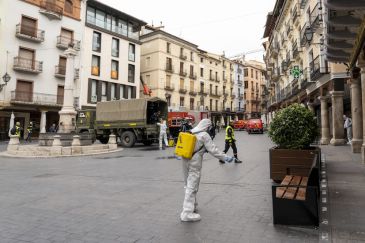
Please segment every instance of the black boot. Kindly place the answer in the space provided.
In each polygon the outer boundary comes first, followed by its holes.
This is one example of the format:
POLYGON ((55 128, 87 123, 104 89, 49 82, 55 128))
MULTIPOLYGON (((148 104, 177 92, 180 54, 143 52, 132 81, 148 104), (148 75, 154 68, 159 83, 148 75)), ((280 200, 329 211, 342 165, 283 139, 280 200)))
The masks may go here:
POLYGON ((235 157, 235 163, 242 163, 242 161, 238 159, 237 155, 233 156, 235 157))
POLYGON ((222 164, 226 163, 224 162, 226 161, 220 160, 218 161, 222 164))

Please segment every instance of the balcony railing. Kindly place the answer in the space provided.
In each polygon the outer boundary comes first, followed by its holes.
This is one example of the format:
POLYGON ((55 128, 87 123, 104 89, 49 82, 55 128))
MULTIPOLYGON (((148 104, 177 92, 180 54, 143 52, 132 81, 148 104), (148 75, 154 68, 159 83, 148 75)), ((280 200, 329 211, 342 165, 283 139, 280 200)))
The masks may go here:
POLYGON ((48 17, 52 19, 62 19, 63 13, 63 8, 57 5, 57 4, 50 1, 45 0, 40 2, 40 13, 42 13, 44 14, 48 17))
POLYGON ((236 98, 236 93, 234 92, 231 93, 231 98, 234 99, 236 98))
POLYGON ((173 73, 174 71, 173 65, 169 63, 166 63, 165 71, 168 72, 173 73))
POLYGON ((63 96, 54 95, 39 93, 28 92, 22 91, 11 91, 11 103, 26 104, 38 105, 42 105, 59 106, 63 104, 63 96), (62 99, 62 103, 60 102, 62 99))
POLYGON ((185 86, 180 86, 179 91, 179 93, 184 94, 188 93, 187 92, 187 87, 185 86))
POLYGON ((208 95, 207 91, 203 89, 202 91, 202 88, 199 92, 199 95, 203 96, 207 96, 208 95))
POLYGON ((180 70, 179 75, 183 77, 186 77, 187 76, 187 72, 182 70, 180 70))
POLYGON ((227 80, 227 76, 223 76, 223 82, 226 83, 227 83, 228 79, 227 80))
POLYGON ((210 91, 209 95, 213 97, 218 97, 222 96, 222 93, 219 91, 215 91, 217 92, 210 91))
POLYGON ((194 96, 198 95, 197 94, 197 92, 192 89, 189 91, 189 95, 194 96))
POLYGON ((293 9, 292 14, 292 18, 294 25, 296 22, 297 19, 298 21, 300 14, 300 8, 299 8, 297 3, 296 3, 293 9))
POLYGON ((190 79, 196 80, 197 78, 197 74, 195 73, 190 73, 189 76, 190 79))
POLYGON ((180 57, 179 55, 180 59, 185 60, 187 59, 187 56, 182 53, 180 53, 180 57))
POLYGON ((313 30, 317 29, 322 21, 323 20, 321 11, 322 7, 322 6, 321 2, 318 2, 313 9, 310 15, 311 17, 311 21, 310 25, 312 30, 313 30))
POLYGON ((60 65, 56 65, 55 68, 55 76, 61 78, 65 78, 66 70, 66 66, 60 65))
POLYGON ((300 34, 300 44, 303 48, 306 45, 307 41, 305 35, 305 33, 306 29, 310 27, 309 23, 307 22, 306 22, 301 29, 300 34))
POLYGON ((71 44, 75 50, 80 50, 80 41, 69 38, 70 37, 59 35, 61 36, 57 36, 57 41, 56 46, 61 49, 67 49, 69 46, 71 44))
POLYGON ((215 81, 215 77, 211 76, 209 78, 210 81, 215 81))
POLYGON ((36 73, 41 73, 43 70, 43 62, 25 58, 21 57, 17 56, 19 57, 14 57, 14 61, 13 68, 14 70, 27 72, 36 73))
POLYGON ((292 48, 293 58, 295 58, 299 55, 300 49, 298 46, 297 40, 293 43, 292 48))
POLYGON ((300 8, 303 9, 304 9, 308 1, 309 0, 300 0, 300 8))
POLYGON ((174 84, 165 84, 164 90, 165 89, 167 91, 174 91, 175 87, 174 84))
POLYGON ((17 25, 16 26, 16 36, 19 38, 32 41, 35 42, 43 42, 44 40, 45 31, 35 28, 32 26, 28 26, 20 24, 19 24, 17 25))
POLYGON ((311 63, 310 61, 310 75, 311 81, 315 81, 319 79, 322 75, 329 73, 329 69, 327 61, 325 61, 323 66, 321 66, 320 62, 320 60, 321 62, 319 54, 311 63))

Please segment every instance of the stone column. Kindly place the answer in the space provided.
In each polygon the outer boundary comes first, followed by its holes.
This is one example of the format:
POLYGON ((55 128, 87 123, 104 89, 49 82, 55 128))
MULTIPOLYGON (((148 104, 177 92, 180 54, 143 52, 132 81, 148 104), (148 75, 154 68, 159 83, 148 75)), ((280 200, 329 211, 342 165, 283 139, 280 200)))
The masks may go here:
POLYGON ((40 126, 40 133, 46 133, 46 112, 48 111, 41 111, 41 115, 40 126))
POLYGON ((332 116, 333 132, 333 136, 331 140, 330 139, 330 144, 336 146, 345 144, 344 134, 344 130, 343 123, 344 125, 343 116, 343 101, 344 91, 331 91, 332 103, 332 116))
MULTIPOLYGON (((361 87, 362 101, 365 101, 365 61, 363 60, 362 59, 360 64, 359 62, 359 65, 361 69, 361 87)), ((365 126, 365 105, 362 106, 362 110, 363 134, 363 143, 361 149, 362 158, 362 162, 365 163, 365 126)))
POLYGON ((76 112, 74 108, 74 98, 73 94, 74 84, 74 60, 77 53, 72 47, 69 47, 64 53, 67 58, 66 69, 65 81, 64 92, 64 102, 61 111, 59 111, 60 118, 59 121, 59 133, 69 133, 75 129, 75 124, 76 112))
POLYGON ((322 96, 320 97, 319 97, 321 104, 321 139, 320 143, 323 145, 328 145, 330 141, 330 128, 329 121, 328 102, 328 97, 326 96, 322 96))
POLYGON ((363 135, 362 112, 362 100, 361 95, 360 80, 358 79, 352 79, 350 80, 351 84, 351 102, 352 124, 352 132, 353 134, 351 144, 352 152, 355 153, 360 153, 361 151, 361 146, 363 142, 362 135, 363 135))

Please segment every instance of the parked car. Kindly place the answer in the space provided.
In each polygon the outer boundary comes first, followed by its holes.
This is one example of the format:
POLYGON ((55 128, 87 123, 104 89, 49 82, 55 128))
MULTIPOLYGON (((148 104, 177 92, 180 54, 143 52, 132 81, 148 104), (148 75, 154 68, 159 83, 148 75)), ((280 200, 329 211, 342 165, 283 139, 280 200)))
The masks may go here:
POLYGON ((234 126, 233 128, 238 130, 242 130, 245 129, 247 121, 245 120, 239 120, 234 122, 234 126))
POLYGON ((249 119, 246 125, 246 129, 248 133, 248 134, 255 133, 259 133, 263 134, 263 124, 261 119, 249 119))

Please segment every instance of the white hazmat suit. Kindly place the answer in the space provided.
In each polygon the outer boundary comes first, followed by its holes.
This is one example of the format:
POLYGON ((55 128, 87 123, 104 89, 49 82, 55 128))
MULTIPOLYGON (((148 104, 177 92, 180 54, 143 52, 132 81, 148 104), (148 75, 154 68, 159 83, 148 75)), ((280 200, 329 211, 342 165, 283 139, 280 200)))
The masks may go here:
POLYGON ((195 128, 190 131, 194 134, 197 138, 194 151, 197 158, 194 161, 193 159, 189 160, 182 157, 183 170, 185 187, 185 196, 183 204, 183 209, 181 215, 180 214, 181 221, 199 221, 201 218, 199 214, 195 213, 197 204, 196 199, 196 195, 198 191, 201 175, 203 156, 205 152, 208 152, 215 157, 220 160, 227 162, 232 162, 234 158, 228 156, 219 150, 213 142, 210 136, 207 132, 213 123, 208 119, 202 119, 199 123, 195 128))
POLYGON ((160 127, 159 142, 159 148, 162 149, 162 143, 164 139, 164 141, 166 146, 168 146, 167 135, 167 128, 166 121, 163 120, 162 123, 158 123, 156 124, 160 127))

